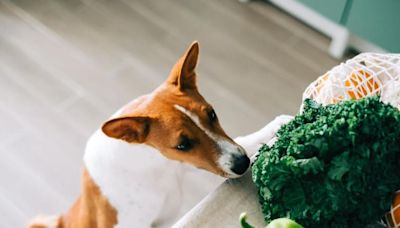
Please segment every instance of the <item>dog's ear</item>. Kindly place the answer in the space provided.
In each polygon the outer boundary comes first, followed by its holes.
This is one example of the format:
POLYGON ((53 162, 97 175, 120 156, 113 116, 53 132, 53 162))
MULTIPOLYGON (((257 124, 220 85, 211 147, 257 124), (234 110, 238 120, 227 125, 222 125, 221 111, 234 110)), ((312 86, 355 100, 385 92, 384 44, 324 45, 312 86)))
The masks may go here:
POLYGON ((130 143, 143 143, 145 140, 149 132, 151 122, 151 118, 147 117, 121 117, 119 118, 112 119, 103 124, 102 131, 108 136, 113 138, 120 139, 126 141, 130 143))
POLYGON ((173 68, 167 81, 172 84, 178 87, 181 91, 193 89, 197 89, 196 82, 196 75, 195 70, 197 65, 199 52, 199 45, 197 41, 194 41, 190 46, 186 52, 177 62, 173 68))

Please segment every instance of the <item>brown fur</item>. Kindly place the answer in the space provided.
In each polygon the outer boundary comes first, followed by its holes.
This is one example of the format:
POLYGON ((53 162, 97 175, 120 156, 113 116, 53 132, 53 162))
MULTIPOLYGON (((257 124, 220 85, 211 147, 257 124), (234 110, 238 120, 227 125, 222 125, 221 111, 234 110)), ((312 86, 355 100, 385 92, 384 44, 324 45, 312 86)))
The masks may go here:
MULTIPOLYGON (((89 175, 86 169, 84 169, 82 174, 81 189, 81 195, 75 203, 68 212, 60 217, 57 222, 56 228, 110 228, 114 227, 117 223, 117 211, 113 208, 105 197, 101 193, 100 189, 94 182, 89 175)), ((43 222, 37 221, 29 225, 30 228, 50 228, 49 224, 43 222)))

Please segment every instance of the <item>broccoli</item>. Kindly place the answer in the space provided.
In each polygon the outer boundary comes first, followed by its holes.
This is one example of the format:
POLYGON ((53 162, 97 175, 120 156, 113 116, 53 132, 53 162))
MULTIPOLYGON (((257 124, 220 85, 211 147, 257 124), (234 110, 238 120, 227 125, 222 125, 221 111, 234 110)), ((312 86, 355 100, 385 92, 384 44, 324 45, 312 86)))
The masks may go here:
POLYGON ((356 100, 343 101, 337 104, 324 106, 318 104, 311 100, 304 100, 304 111, 277 132, 278 140, 272 147, 265 145, 261 147, 259 156, 252 167, 253 180, 257 187, 265 221, 269 222, 276 218, 287 217, 296 221, 306 227, 364 227, 368 224, 377 222, 390 208, 394 192, 400 188, 400 114, 399 110, 390 105, 382 103, 377 96, 356 100))

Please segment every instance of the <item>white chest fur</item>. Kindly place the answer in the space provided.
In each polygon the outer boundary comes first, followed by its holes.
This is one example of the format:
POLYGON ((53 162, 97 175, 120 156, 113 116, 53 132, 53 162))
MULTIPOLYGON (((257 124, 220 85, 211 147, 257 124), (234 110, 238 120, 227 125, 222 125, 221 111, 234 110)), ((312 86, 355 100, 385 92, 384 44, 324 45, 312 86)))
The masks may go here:
POLYGON ((99 130, 89 139, 86 149, 84 159, 85 165, 89 173, 100 189, 103 195, 107 197, 113 207, 117 210, 118 222, 117 227, 168 227, 170 226, 209 192, 217 186, 223 179, 207 172, 193 168, 179 162, 169 160, 164 157, 155 149, 149 146, 140 144, 131 145, 122 141, 109 138, 99 130))

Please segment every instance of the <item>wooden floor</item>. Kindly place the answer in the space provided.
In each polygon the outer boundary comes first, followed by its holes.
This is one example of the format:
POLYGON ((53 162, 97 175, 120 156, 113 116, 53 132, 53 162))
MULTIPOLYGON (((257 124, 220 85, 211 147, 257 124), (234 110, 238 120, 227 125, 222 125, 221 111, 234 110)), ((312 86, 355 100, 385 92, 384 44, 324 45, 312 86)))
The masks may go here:
POLYGON ((234 0, 194 0, 190 1, 168 0, 164 1, 150 0, 143 1, 117 0, 0 0, 0 169, 0 227, 21 227, 33 216, 39 214, 56 214, 66 210, 78 194, 80 173, 85 142, 89 135, 111 114, 122 105, 139 95, 149 92, 163 81, 176 60, 193 40, 200 40, 201 58, 198 70, 200 90, 209 102, 214 104, 223 126, 230 135, 236 136, 248 133, 260 128, 277 115, 282 113, 295 114, 299 109, 302 92, 308 83, 339 62, 327 55, 329 40, 281 11, 263 2, 241 4, 234 0))

